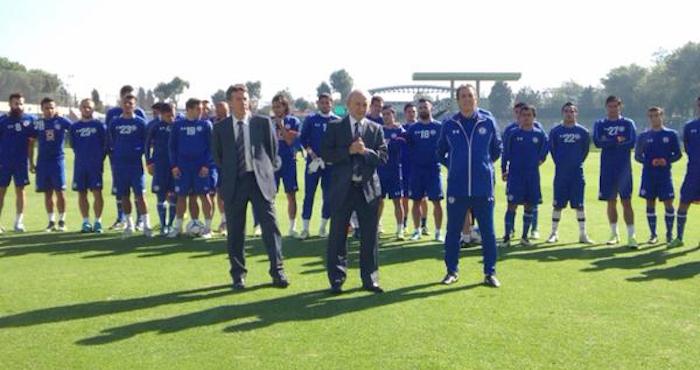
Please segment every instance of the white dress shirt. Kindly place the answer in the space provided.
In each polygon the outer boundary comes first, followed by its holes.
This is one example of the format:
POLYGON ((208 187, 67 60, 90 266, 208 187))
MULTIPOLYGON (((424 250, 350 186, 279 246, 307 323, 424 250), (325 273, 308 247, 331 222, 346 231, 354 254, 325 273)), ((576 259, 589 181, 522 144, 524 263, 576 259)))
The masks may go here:
POLYGON ((245 117, 241 120, 237 119, 235 115, 231 115, 233 121, 234 135, 235 139, 238 140, 238 122, 243 121, 244 142, 245 152, 245 160, 246 172, 253 172, 252 155, 250 136, 250 114, 246 113, 245 117))

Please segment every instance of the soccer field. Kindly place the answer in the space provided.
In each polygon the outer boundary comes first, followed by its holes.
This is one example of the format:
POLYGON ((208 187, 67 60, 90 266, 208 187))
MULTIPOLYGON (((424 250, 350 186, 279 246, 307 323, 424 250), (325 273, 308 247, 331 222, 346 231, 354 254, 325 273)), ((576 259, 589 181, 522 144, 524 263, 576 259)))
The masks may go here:
MULTIPOLYGON (((237 292, 231 291, 224 240, 218 236, 210 240, 146 238, 138 236, 122 241, 119 234, 81 235, 76 193, 68 191, 68 233, 45 233, 44 197, 29 189, 25 234, 0 234, 0 369, 29 368, 236 368, 685 368, 696 368, 700 354, 700 206, 696 205, 689 212, 684 248, 666 250, 663 244, 632 251, 623 246, 580 246, 574 211, 563 211, 559 243, 499 249, 498 275, 504 287, 497 289, 483 287, 480 249, 462 251, 460 281, 448 287, 438 284, 444 274, 443 245, 431 241, 395 242, 392 237, 395 230, 391 203, 386 205, 383 223, 387 232, 380 242, 380 281, 386 292, 378 295, 360 290, 356 241, 351 244, 351 267, 343 296, 330 296, 324 267, 325 239, 284 239, 285 264, 292 285, 286 290, 271 288, 266 254, 259 238, 248 238, 248 290, 237 292)), ((586 164, 588 231, 593 240, 604 242, 610 234, 603 202, 597 201, 599 155, 592 152, 586 164)), ((550 231, 553 165, 550 158, 541 169, 544 203, 540 209, 540 231, 544 239, 550 231)), ((634 202, 638 241, 649 239, 644 203, 638 196, 640 166, 635 163, 634 202)), ((10 230, 14 216, 14 189, 9 189, 0 223, 10 230)), ((498 181, 496 224, 498 237, 503 235, 504 183, 498 181)), ((278 194, 277 207, 281 230, 287 231, 285 194, 278 194)), ((674 184, 678 195, 686 161, 685 157, 674 166, 674 184)), ((107 195, 104 222, 108 226, 114 219, 114 199, 107 195)), ((311 231, 316 234, 321 203, 319 189, 311 231)), ((157 224, 154 195, 148 194, 151 223, 157 224)), ((663 205, 657 205, 660 236, 664 234, 663 205)), ((515 226, 521 231, 521 208, 515 226)), ((298 177, 303 190, 302 160, 298 177)), ((301 210, 303 191, 296 196, 301 210)), ((625 242, 624 222, 619 228, 625 242)))

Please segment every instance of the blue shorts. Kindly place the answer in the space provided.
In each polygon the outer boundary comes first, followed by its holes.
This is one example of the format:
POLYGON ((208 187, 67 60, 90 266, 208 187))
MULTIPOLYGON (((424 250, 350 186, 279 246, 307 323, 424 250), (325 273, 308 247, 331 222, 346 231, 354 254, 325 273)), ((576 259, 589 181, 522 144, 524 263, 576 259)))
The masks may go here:
POLYGON ((283 163, 279 170, 275 172, 275 178, 277 187, 279 190, 280 181, 284 182, 283 183, 285 193, 293 193, 298 191, 297 175, 296 170, 296 161, 292 161, 294 162, 283 163))
POLYGON ((36 167, 36 192, 45 192, 50 190, 61 191, 66 189, 65 171, 64 162, 60 161, 61 162, 45 163, 38 163, 36 167))
POLYGON ((145 179, 143 167, 139 165, 135 166, 128 166, 112 165, 113 173, 113 186, 112 193, 118 197, 130 196, 132 189, 135 195, 142 195, 145 191, 145 179))
POLYGON ((74 162, 74 168, 72 190, 80 192, 91 190, 100 190, 103 186, 103 167, 101 164, 95 165, 82 165, 74 162))
POLYGON ((675 198, 675 194, 672 180, 670 172, 668 174, 660 173, 656 171, 650 172, 643 171, 641 184, 639 194, 640 197, 650 200, 658 199, 662 201, 670 200, 675 198))
POLYGON ((213 167, 209 169, 210 189, 210 194, 216 194, 217 190, 219 187, 219 177, 220 179, 218 168, 213 167))
POLYGON ((402 180, 400 175, 400 171, 391 171, 387 172, 380 172, 379 175, 380 182, 382 193, 382 198, 395 199, 403 197, 402 184, 402 180))
POLYGON ((430 201, 438 201, 443 199, 443 195, 440 172, 440 169, 437 167, 424 169, 414 167, 411 171, 411 175, 409 197, 413 200, 420 200, 427 196, 430 201))
POLYGON ((180 169, 181 173, 180 177, 174 179, 174 186, 175 193, 179 196, 186 196, 192 194, 203 195, 208 194, 212 191, 211 184, 211 180, 209 176, 203 177, 199 176, 200 168, 197 168, 181 166, 180 169))
POLYGON ((542 202, 539 172, 532 172, 534 173, 509 174, 507 180, 507 189, 506 191, 508 203, 521 204, 536 205, 542 202))
POLYGON ((29 177, 28 164, 26 163, 20 164, 0 164, 0 187, 9 187, 10 182, 12 178, 16 187, 22 187, 30 184, 29 177))
POLYGON ((583 208, 584 204, 585 178, 584 178, 582 169, 580 169, 576 172, 564 173, 565 172, 555 174, 553 185, 554 198, 553 203, 553 208, 560 209, 566 208, 567 204, 576 209, 583 208))
POLYGON ((681 203, 689 204, 695 202, 700 202, 700 168, 696 169, 688 168, 687 172, 684 179, 680 192, 681 203))
POLYGON ((169 164, 161 165, 155 164, 154 168, 154 172, 152 180, 151 192, 155 194, 164 194, 169 193, 174 191, 174 181, 171 170, 169 164))
POLYGON ((633 185, 631 169, 623 167, 602 167, 601 169, 599 183, 599 200, 615 200, 619 193, 620 200, 621 199, 627 200, 631 198, 633 185))

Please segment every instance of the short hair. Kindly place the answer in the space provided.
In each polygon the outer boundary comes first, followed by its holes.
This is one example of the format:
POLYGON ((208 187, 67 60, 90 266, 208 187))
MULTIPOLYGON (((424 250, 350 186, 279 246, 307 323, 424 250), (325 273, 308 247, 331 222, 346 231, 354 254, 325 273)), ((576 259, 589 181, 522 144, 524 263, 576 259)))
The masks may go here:
POLYGON ((161 110, 162 102, 155 102, 151 107, 151 109, 155 111, 159 111, 161 110))
POLYGON ((419 104, 425 103, 429 103, 432 104, 432 101, 430 99, 424 98, 420 98, 418 101, 419 104))
POLYGON ((374 95, 376 96, 372 96, 370 103, 370 104, 374 104, 375 102, 379 102, 383 104, 384 103, 384 99, 380 96, 378 95, 374 95))
POLYGON ((537 115, 536 108, 533 106, 528 104, 524 104, 520 109, 520 113, 524 112, 525 111, 529 111, 533 113, 533 117, 536 117, 537 115))
POLYGON ((125 96, 125 95, 133 93, 134 89, 133 86, 129 85, 125 85, 121 87, 120 92, 120 96, 125 96))
POLYGON ((523 107, 523 106, 527 104, 526 103, 519 101, 521 102, 516 102, 513 108, 515 109, 519 109, 523 107))
POLYGON ((385 104, 382 108, 382 110, 388 110, 395 114, 396 112, 395 108, 390 104, 385 104))
POLYGON ((205 99, 203 100, 201 100, 201 104, 206 105, 206 104, 210 104, 210 101, 205 99))
POLYGON ((288 99, 284 94, 280 93, 278 93, 273 97, 272 102, 273 103, 279 103, 283 105, 285 109, 285 114, 289 114, 290 110, 290 103, 288 99))
POLYGON ((619 97, 614 95, 611 95, 607 97, 605 103, 607 105, 610 103, 615 102, 613 103, 623 104, 623 100, 619 97))
POLYGON ((662 115, 664 114, 664 109, 658 106, 653 106, 648 109, 648 113, 655 112, 657 112, 662 115))
POLYGON ((45 104, 47 104, 55 102, 55 100, 49 97, 46 97, 42 99, 39 106, 43 108, 45 104))
POLYGON ((126 95, 121 99, 124 100, 132 100, 137 101, 137 97, 134 95, 132 94, 128 94, 126 95))
POLYGON ((404 105, 403 110, 405 113, 408 109, 412 108, 416 108, 415 104, 414 104, 410 102, 404 105))
POLYGON ((84 103, 91 103, 89 104, 94 105, 94 101, 90 98, 85 98, 81 100, 80 103, 81 107, 84 103))
POLYGON ((195 108, 201 104, 203 102, 200 100, 195 98, 191 98, 187 100, 185 106, 187 110, 189 110, 195 108))
POLYGON ((23 99, 24 97, 21 93, 17 92, 16 92, 9 95, 8 101, 11 101, 17 99, 23 99))
POLYGON ((459 96, 461 92, 461 90, 466 89, 472 89, 475 93, 476 96, 476 88, 471 84, 463 84, 459 86, 458 86, 455 93, 457 99, 459 99, 459 96))
POLYGON ((323 98, 331 99, 331 95, 329 93, 323 92, 317 95, 317 99, 319 100, 323 98))
POLYGON ((227 90, 226 91, 226 100, 230 100, 233 94, 237 92, 243 92, 247 93, 248 91, 247 87, 243 84, 235 84, 230 86, 229 86, 227 90))
POLYGON ((161 102, 160 105, 160 112, 162 113, 166 113, 166 112, 170 113, 174 113, 175 109, 175 107, 173 104, 169 103, 161 102))
POLYGON ((564 103, 562 107, 561 108, 561 112, 563 112, 566 108, 571 107, 575 108, 578 112, 578 109, 576 105, 572 102, 568 101, 569 102, 564 103))

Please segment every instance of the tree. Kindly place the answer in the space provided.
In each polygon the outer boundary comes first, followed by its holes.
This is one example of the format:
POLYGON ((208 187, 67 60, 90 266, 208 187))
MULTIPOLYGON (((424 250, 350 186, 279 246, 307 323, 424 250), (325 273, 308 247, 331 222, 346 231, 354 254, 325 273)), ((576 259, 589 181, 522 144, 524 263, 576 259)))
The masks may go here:
POLYGON ((137 100, 139 105, 142 106, 149 107, 151 106, 147 104, 146 93, 144 88, 143 87, 139 87, 137 93, 137 100))
POLYGON ((145 101, 144 106, 150 107, 154 105, 156 101, 155 102, 155 97, 152 90, 150 88, 146 93, 146 97, 145 101))
POLYGON ((296 101, 295 100, 292 95, 288 88, 286 88, 283 90, 278 91, 275 95, 284 95, 290 103, 291 104, 292 104, 296 101))
POLYGON ((330 76, 330 83, 334 91, 338 92, 341 96, 341 100, 345 101, 347 97, 352 90, 354 82, 352 78, 349 74, 345 69, 341 69, 332 73, 330 76))
POLYGON ((259 100, 261 97, 261 81, 257 80, 259 81, 249 81, 245 83, 250 99, 255 100, 259 100))
POLYGON ((321 95, 323 93, 331 94, 332 92, 331 88, 328 84, 328 83, 324 81, 320 83, 316 90, 317 90, 317 95, 321 95))
POLYGON ((606 94, 618 96, 623 99, 626 113, 633 117, 639 117, 645 114, 646 109, 643 105, 643 100, 641 91, 642 83, 647 76, 648 72, 645 68, 635 64, 627 66, 622 66, 615 68, 608 72, 607 76, 601 80, 606 94))
POLYGON ((27 70, 25 66, 20 63, 12 61, 4 57, 0 57, 0 70, 6 71, 10 71, 27 72, 27 70))
POLYGON ((300 97, 295 100, 294 101, 294 106, 297 110, 301 111, 305 111, 309 110, 313 108, 313 104, 302 97, 300 97))
POLYGON ((543 100, 543 96, 541 92, 533 90, 530 86, 523 86, 517 93, 515 98, 515 102, 521 102, 538 107, 542 105, 543 100))
POLYGON ((93 89, 91 92, 91 99, 93 100, 95 108, 95 111, 102 112, 104 112, 104 105, 102 101, 101 100, 100 95, 97 89, 93 89))
POLYGON ((226 94, 224 90, 220 89, 219 89, 212 95, 211 96, 211 97, 213 104, 217 104, 219 102, 226 101, 226 94))
POLYGON ((508 84, 502 81, 497 81, 493 86, 488 96, 489 108, 494 115, 499 118, 505 118, 509 116, 510 108, 512 103, 513 95, 512 90, 508 84))
POLYGON ((161 101, 165 101, 169 100, 177 106, 178 98, 184 91, 184 90, 190 86, 189 82, 181 79, 178 77, 174 77, 170 82, 166 83, 160 82, 153 90, 153 94, 161 101))
POLYGON ((600 100, 601 91, 590 85, 583 89, 577 102, 576 101, 577 105, 580 112, 587 117, 592 117, 596 111, 602 109, 599 101, 600 100))

